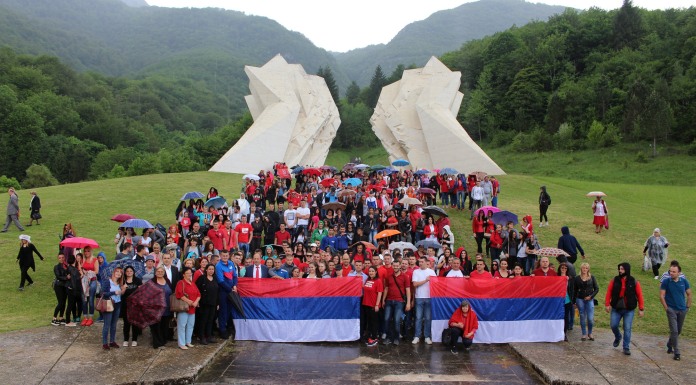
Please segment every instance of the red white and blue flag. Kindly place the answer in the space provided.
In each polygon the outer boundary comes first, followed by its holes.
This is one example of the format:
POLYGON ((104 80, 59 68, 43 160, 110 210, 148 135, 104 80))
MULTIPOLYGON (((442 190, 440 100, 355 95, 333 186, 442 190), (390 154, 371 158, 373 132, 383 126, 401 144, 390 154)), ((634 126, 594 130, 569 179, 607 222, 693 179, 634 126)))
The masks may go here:
POLYGON ((234 322, 237 340, 249 340, 279 342, 354 341, 360 339, 360 305, 362 290, 362 277, 343 277, 328 279, 251 279, 239 278, 238 289, 241 296, 246 319, 236 314, 234 322))
POLYGON ((440 343, 442 330, 447 327, 451 316, 463 299, 467 299, 478 316, 479 328, 475 334, 474 343, 544 342, 555 342, 562 341, 564 337, 564 307, 567 281, 565 277, 523 277, 512 279, 481 279, 475 280, 464 278, 439 278, 433 277, 430 281, 432 320, 432 340, 440 343))

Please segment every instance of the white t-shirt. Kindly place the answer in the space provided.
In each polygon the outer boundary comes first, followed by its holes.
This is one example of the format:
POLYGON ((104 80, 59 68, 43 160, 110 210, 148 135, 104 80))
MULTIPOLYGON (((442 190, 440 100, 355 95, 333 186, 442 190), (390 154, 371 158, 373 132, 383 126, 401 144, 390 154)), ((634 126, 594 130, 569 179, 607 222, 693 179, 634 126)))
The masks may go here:
POLYGON ((307 226, 309 222, 310 209, 308 208, 303 208, 301 207, 297 209, 296 210, 297 215, 307 215, 308 217, 304 219, 298 217, 297 220, 297 225, 300 226, 307 226))
POLYGON ((446 275, 447 278, 452 278, 456 277, 463 278, 464 276, 461 270, 450 270, 446 275))
MULTIPOLYGON (((412 282, 418 282, 423 281, 429 276, 433 277, 437 275, 435 273, 431 268, 421 269, 420 268, 413 271, 412 282)), ((430 281, 426 282, 426 283, 415 288, 415 298, 430 298, 430 281)))
POLYGON ((289 210, 285 210, 284 215, 283 213, 285 222, 287 228, 294 228, 296 224, 297 220, 296 213, 297 215, 296 209, 291 209, 293 210, 287 209, 289 210))

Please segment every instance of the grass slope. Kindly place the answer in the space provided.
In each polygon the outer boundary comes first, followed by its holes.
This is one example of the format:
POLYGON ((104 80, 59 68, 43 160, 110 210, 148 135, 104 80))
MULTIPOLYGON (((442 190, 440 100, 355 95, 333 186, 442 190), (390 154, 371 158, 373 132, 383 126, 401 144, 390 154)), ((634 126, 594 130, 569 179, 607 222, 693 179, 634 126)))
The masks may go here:
MULTIPOLYGON (((608 280, 615 275, 617 262, 629 261, 643 288, 647 303, 646 317, 635 321, 635 331, 666 335, 667 327, 658 296, 658 284, 651 275, 640 271, 642 245, 654 227, 660 227, 672 244, 669 257, 682 261, 685 274, 693 279, 696 266, 691 231, 695 227, 696 197, 692 187, 667 185, 657 186, 588 182, 548 177, 536 177, 521 175, 508 175, 500 177, 502 190, 500 206, 522 215, 529 213, 536 218, 538 187, 545 184, 554 200, 549 212, 551 227, 537 229, 542 246, 555 246, 563 225, 568 225, 585 249, 600 286, 599 301, 603 302, 608 280), (591 200, 583 195, 590 190, 602 190, 609 194, 607 204, 611 214, 611 230, 600 235, 594 234, 591 222, 591 200)), ((72 222, 80 235, 96 239, 112 260, 115 254, 113 239, 116 232, 116 223, 109 220, 112 215, 125 212, 167 225, 174 221, 174 210, 182 194, 194 190, 204 192, 211 186, 216 186, 223 196, 234 199, 242 187, 240 176, 220 173, 198 172, 194 173, 154 175, 84 183, 37 189, 44 207, 42 224, 25 230, 48 260, 42 262, 37 260, 36 285, 21 292, 17 291, 19 271, 15 262, 19 232, 13 227, 8 233, 0 234, 0 258, 7 268, 0 272, 0 286, 6 289, 0 300, 3 316, 0 320, 0 332, 34 327, 48 324, 56 300, 50 285, 58 240, 57 236, 65 222, 72 222)), ((467 214, 451 212, 457 247, 463 243, 469 250, 475 250, 467 214)), ((696 337, 696 319, 688 316, 683 332, 686 337, 696 337)), ((596 311, 597 325, 607 328, 609 317, 601 308, 596 311)), ((339 166, 349 155, 337 153, 330 156, 329 163, 339 166)), ((362 158, 368 163, 381 158, 380 151, 372 150, 362 158)), ((29 191, 19 191, 21 207, 29 206, 29 191)))

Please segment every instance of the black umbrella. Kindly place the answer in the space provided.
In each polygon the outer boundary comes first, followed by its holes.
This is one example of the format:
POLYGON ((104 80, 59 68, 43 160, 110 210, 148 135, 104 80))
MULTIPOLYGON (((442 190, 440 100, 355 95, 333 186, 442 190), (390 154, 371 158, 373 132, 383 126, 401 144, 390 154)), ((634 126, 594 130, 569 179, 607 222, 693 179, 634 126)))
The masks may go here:
POLYGON ((423 208, 423 211, 429 214, 441 216, 448 217, 448 214, 441 207, 437 206, 428 206, 423 208))
POLYGON ((246 320, 247 318, 244 311, 243 306, 242 300, 238 292, 234 291, 231 291, 228 295, 228 299, 231 303, 233 307, 233 308, 240 316, 246 320))

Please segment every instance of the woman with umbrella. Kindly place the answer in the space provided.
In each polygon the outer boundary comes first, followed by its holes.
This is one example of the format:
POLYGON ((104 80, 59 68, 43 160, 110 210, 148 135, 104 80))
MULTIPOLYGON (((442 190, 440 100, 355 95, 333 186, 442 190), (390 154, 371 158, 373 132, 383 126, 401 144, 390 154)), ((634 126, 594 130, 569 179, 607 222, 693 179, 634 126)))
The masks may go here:
MULTIPOLYGON (((123 346, 128 348, 132 330, 132 341, 129 346, 136 347, 137 345, 137 340, 142 331, 136 326, 131 324, 128 319, 127 306, 122 306, 120 315, 123 320, 123 333, 124 337, 123 346)), ((122 302, 125 304, 129 296, 142 284, 142 280, 135 275, 135 269, 131 266, 126 266, 124 270, 124 283, 125 289, 122 295, 122 302)))
POLYGON ((669 243, 665 237, 661 236, 661 231, 659 228, 655 228, 652 236, 647 239, 644 245, 643 254, 645 256, 647 255, 650 259, 654 276, 656 280, 659 279, 659 269, 667 258, 669 243))
POLYGON ((205 267, 205 271, 203 275, 199 276, 195 283, 200 293, 200 298, 199 305, 196 312, 196 316, 198 329, 198 335, 202 345, 206 345, 212 342, 213 337, 212 333, 215 317, 215 313, 218 302, 218 293, 219 289, 215 274, 215 265, 210 264, 205 267))
POLYGON ((123 271, 120 267, 116 267, 113 271, 110 277, 103 279, 101 283, 102 289, 101 299, 106 300, 111 300, 113 307, 113 311, 108 311, 103 313, 104 321, 102 331, 103 350, 108 350, 111 348, 119 348, 119 346, 115 341, 117 324, 121 307, 121 295, 126 290, 126 286, 123 281, 123 271))
POLYGON ((593 223, 595 226, 595 233, 601 233, 603 227, 607 226, 607 219, 608 211, 605 202, 600 195, 597 195, 595 201, 593 201, 592 208, 594 215, 593 223))
POLYGON ((84 300, 83 304, 84 316, 80 326, 91 326, 94 322, 93 318, 94 312, 95 299, 97 288, 97 281, 99 273, 99 264, 97 258, 93 256, 91 246, 86 246, 83 250, 83 258, 81 266, 82 268, 83 278, 87 283, 85 291, 88 296, 84 300))
POLYGON ((23 234, 19 236, 20 242, 20 246, 17 258, 21 273, 20 284, 19 289, 20 291, 24 290, 25 281, 28 281, 28 286, 32 286, 34 282, 28 273, 29 268, 35 271, 35 263, 33 255, 35 252, 43 262, 43 257, 33 244, 29 235, 23 234))
POLYGON ((166 304, 165 309, 159 321, 151 325, 150 324, 150 329, 152 337, 153 348, 157 349, 166 345, 169 332, 168 333, 171 316, 170 305, 170 297, 172 293, 172 290, 167 280, 165 269, 162 264, 155 269, 155 278, 151 281, 164 292, 164 296, 166 304))

